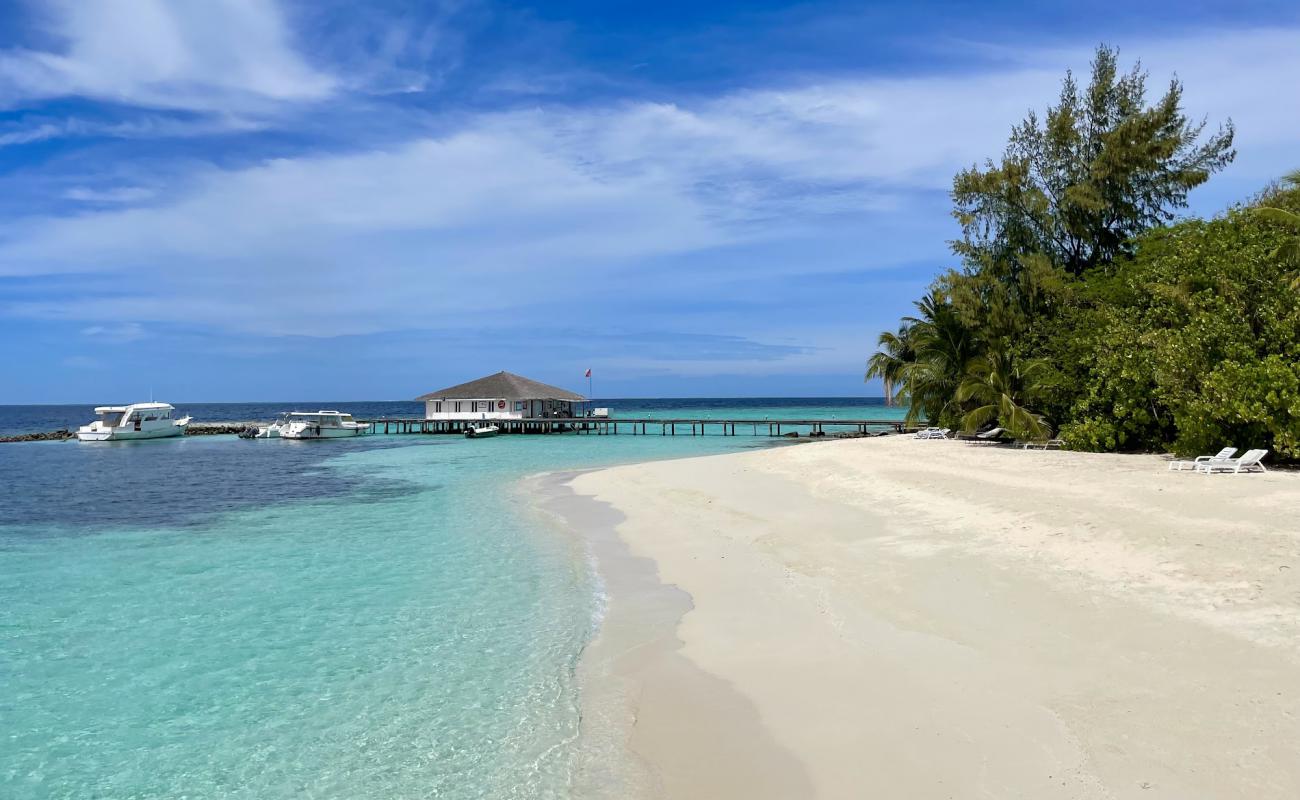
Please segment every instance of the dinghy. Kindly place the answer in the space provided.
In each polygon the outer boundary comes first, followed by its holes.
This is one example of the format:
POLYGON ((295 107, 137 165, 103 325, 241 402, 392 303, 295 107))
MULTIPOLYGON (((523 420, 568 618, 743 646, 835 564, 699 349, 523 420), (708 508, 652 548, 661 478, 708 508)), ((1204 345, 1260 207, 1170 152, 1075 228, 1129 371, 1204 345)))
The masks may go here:
POLYGON ((465 432, 465 437, 470 439, 481 438, 485 438, 495 436, 500 432, 500 428, 495 425, 480 425, 467 428, 465 432))

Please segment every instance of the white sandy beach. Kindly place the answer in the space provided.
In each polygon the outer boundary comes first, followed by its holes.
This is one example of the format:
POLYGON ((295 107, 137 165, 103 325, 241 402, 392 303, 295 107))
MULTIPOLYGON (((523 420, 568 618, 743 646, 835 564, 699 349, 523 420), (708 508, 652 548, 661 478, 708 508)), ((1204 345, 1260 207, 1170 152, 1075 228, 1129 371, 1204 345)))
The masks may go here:
POLYGON ((613 468, 576 476, 564 517, 591 535, 611 599, 605 625, 584 659, 584 724, 615 733, 613 750, 588 758, 584 789, 591 794, 680 798, 1297 798, 1300 787, 1300 473, 1216 477, 1167 471, 1161 457, 1019 451, 889 436, 613 468), (633 780, 601 773, 625 754, 638 766, 633 780))

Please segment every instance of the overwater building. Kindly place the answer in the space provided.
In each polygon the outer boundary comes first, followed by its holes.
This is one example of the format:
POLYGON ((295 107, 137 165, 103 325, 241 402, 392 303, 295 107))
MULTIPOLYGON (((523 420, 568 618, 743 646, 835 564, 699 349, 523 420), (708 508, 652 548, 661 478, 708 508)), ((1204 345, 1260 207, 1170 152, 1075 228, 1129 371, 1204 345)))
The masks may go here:
POLYGON ((501 372, 472 381, 425 394, 416 399, 425 403, 425 420, 504 420, 566 418, 582 415, 579 405, 586 400, 582 395, 508 372, 501 372))

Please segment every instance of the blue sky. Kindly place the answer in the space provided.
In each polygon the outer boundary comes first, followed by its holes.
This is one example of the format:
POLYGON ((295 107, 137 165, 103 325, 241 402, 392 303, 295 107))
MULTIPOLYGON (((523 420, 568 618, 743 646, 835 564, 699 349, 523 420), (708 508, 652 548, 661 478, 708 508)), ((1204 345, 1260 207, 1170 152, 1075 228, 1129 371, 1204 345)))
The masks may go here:
POLYGON ((938 270, 951 265, 948 185, 955 170, 999 153, 1012 124, 1053 100, 1065 69, 1085 72, 1094 45, 1106 41, 1149 69, 1154 92, 1176 73, 1184 82, 1189 112, 1238 126, 1238 162, 1192 196, 1192 212, 1214 214, 1300 162, 1300 9, 1293 3, 1072 3, 1030 10, 1011 3, 654 3, 333 2, 329 0, 48 0, 0 7, 0 403, 131 401, 149 393, 174 401, 307 398, 400 399, 503 368, 580 389, 589 366, 602 396, 879 395, 860 376, 879 330, 892 327, 938 270))

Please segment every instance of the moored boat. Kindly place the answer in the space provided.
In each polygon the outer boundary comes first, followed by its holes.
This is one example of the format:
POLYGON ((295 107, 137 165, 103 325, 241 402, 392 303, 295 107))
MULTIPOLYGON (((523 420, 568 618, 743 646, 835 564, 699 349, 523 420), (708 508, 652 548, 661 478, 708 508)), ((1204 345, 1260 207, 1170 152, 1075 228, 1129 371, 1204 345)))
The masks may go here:
MULTIPOLYGON (((276 423, 278 438, 293 439, 326 439, 358 436, 370 429, 369 423, 356 422, 351 414, 333 410, 322 410, 314 412, 289 412, 276 423)), ((268 426, 267 438, 275 438, 271 433, 268 426)))
POLYGON ((151 402, 117 406, 95 407, 94 412, 100 418, 78 429, 77 438, 82 442, 97 441, 141 440, 146 439, 165 438, 183 435, 191 420, 188 416, 173 419, 175 408, 169 404, 151 402))
POLYGON ((500 432, 499 426, 493 425, 480 425, 467 428, 465 432, 465 437, 473 439, 480 438, 485 438, 495 436, 500 432))
POLYGON ((293 412, 287 412, 282 414, 273 422, 267 425, 261 426, 252 426, 244 432, 239 434, 241 438, 254 439, 254 438, 261 439, 280 438, 282 430, 288 423, 293 412))

